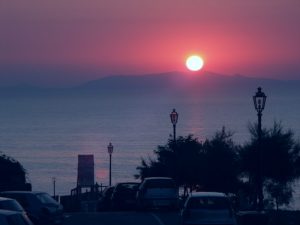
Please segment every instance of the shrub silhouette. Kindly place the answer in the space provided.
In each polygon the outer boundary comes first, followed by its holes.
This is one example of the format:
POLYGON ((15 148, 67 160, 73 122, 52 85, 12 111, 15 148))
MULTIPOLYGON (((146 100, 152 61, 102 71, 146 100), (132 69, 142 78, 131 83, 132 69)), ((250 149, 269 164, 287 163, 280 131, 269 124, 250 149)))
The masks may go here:
POLYGON ((15 190, 26 190, 31 189, 30 185, 26 183, 26 172, 22 165, 17 161, 10 157, 3 154, 1 155, 0 156, 0 191, 15 190))

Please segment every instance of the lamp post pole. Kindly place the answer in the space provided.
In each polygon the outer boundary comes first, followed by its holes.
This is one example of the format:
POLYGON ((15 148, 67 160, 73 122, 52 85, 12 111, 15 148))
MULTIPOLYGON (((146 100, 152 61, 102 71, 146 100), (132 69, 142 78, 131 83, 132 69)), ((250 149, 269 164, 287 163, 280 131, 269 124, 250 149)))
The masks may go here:
POLYGON ((178 114, 174 108, 173 110, 170 114, 171 123, 173 124, 173 135, 174 143, 176 143, 176 126, 178 119, 178 114))
POLYGON ((263 181, 262 166, 263 156, 261 144, 262 134, 262 127, 261 123, 262 119, 262 111, 264 110, 266 99, 266 95, 261 91, 261 87, 259 87, 256 93, 253 97, 254 105, 257 112, 258 120, 258 151, 257 158, 258 156, 257 163, 257 190, 256 202, 258 197, 258 204, 257 206, 260 211, 264 209, 263 200, 264 199, 263 192, 263 181))
POLYGON ((113 147, 112 143, 109 143, 108 147, 107 145, 109 156, 109 186, 111 186, 111 169, 112 159, 113 147))

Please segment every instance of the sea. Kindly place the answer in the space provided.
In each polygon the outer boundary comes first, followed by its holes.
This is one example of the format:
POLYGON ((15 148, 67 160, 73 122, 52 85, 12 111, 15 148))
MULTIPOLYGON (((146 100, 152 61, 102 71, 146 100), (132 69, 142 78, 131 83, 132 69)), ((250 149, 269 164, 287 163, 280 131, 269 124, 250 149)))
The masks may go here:
MULTIPOLYGON (((38 93, 5 95, 0 95, 0 153, 13 157, 23 165, 27 172, 27 178, 32 184, 33 190, 45 191, 53 195, 54 189, 54 178, 56 195, 68 195, 72 189, 76 187, 78 158, 78 154, 94 154, 95 180, 99 185, 108 185, 109 173, 109 156, 107 147, 110 142, 114 145, 112 156, 112 183, 128 181, 135 181, 134 175, 138 173, 136 167, 140 165, 142 158, 147 159, 154 157, 153 151, 160 145, 165 145, 172 134, 172 126, 169 115, 174 108, 178 112, 179 117, 176 129, 178 136, 186 136, 190 134, 202 141, 213 136, 215 132, 221 130, 223 126, 229 131, 233 132, 233 140, 238 144, 243 144, 250 140, 250 135, 248 129, 249 124, 257 122, 257 114, 254 108, 252 96, 256 93, 255 89, 249 89, 240 94, 223 94, 203 97, 196 94, 186 95, 166 94, 160 93, 140 95, 130 94, 114 94, 104 95, 100 93, 78 94, 63 92, 59 92, 55 94, 42 94, 38 93)), ((295 134, 295 139, 299 141, 300 133, 300 95, 276 95, 276 90, 266 89, 267 99, 262 118, 263 127, 271 127, 275 121, 280 122, 284 128, 293 130, 295 134)), ((294 209, 300 209, 300 184, 296 181, 293 201, 290 207, 294 209)))

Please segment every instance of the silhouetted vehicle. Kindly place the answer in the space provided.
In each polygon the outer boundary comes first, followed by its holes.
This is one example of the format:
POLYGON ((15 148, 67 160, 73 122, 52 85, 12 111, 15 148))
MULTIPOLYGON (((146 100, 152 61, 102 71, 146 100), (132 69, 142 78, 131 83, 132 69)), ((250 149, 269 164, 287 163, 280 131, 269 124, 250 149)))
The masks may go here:
POLYGON ((33 225, 33 224, 30 220, 27 215, 21 212, 16 211, 4 210, 0 209, 0 224, 3 225, 33 225))
POLYGON ((186 200, 184 205, 181 211, 180 216, 181 225, 195 225, 193 224, 202 225, 214 224, 223 225, 237 225, 236 218, 230 203, 230 201, 227 196, 223 193, 213 192, 195 192, 190 194, 186 200))
POLYGON ((8 191, 6 192, 1 192, 1 196, 7 197, 15 199, 22 205, 32 222, 37 225, 56 224, 61 224, 63 220, 63 209, 62 205, 52 198, 49 194, 42 192, 19 191, 8 191))
POLYGON ((122 183, 118 183, 114 189, 112 194, 111 199, 112 209, 116 210, 120 210, 135 209, 136 205, 136 194, 138 189, 139 183, 133 182, 126 182, 122 183))
POLYGON ((99 199, 97 205, 97 211, 107 211, 111 209, 111 198, 113 191, 115 187, 116 186, 109 186, 107 187, 103 190, 102 195, 99 199))
POLYGON ((178 208, 179 200, 178 188, 175 183, 175 182, 172 178, 164 177, 149 177, 144 179, 144 180, 139 187, 136 198, 137 202, 137 209, 142 210, 152 208, 165 208, 174 209, 178 208))

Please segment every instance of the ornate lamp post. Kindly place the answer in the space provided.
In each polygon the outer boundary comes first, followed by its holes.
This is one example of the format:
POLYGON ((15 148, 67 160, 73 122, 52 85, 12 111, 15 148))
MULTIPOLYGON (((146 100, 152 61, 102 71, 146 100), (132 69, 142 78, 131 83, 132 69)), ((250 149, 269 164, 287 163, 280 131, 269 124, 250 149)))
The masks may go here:
POLYGON ((261 87, 258 87, 258 89, 255 95, 254 97, 253 95, 254 106, 257 112, 258 120, 258 156, 257 175, 257 189, 258 205, 258 209, 261 210, 263 209, 263 200, 264 198, 263 193, 263 189, 262 170, 262 153, 261 144, 262 130, 261 125, 262 111, 264 110, 267 96, 261 91, 261 87))
POLYGON ((112 143, 109 143, 109 145, 107 147, 109 155, 109 186, 111 186, 111 163, 112 159, 113 147, 112 143))
POLYGON ((178 119, 178 114, 174 108, 173 110, 170 114, 171 123, 173 124, 173 133, 174 143, 176 143, 176 126, 178 119))

